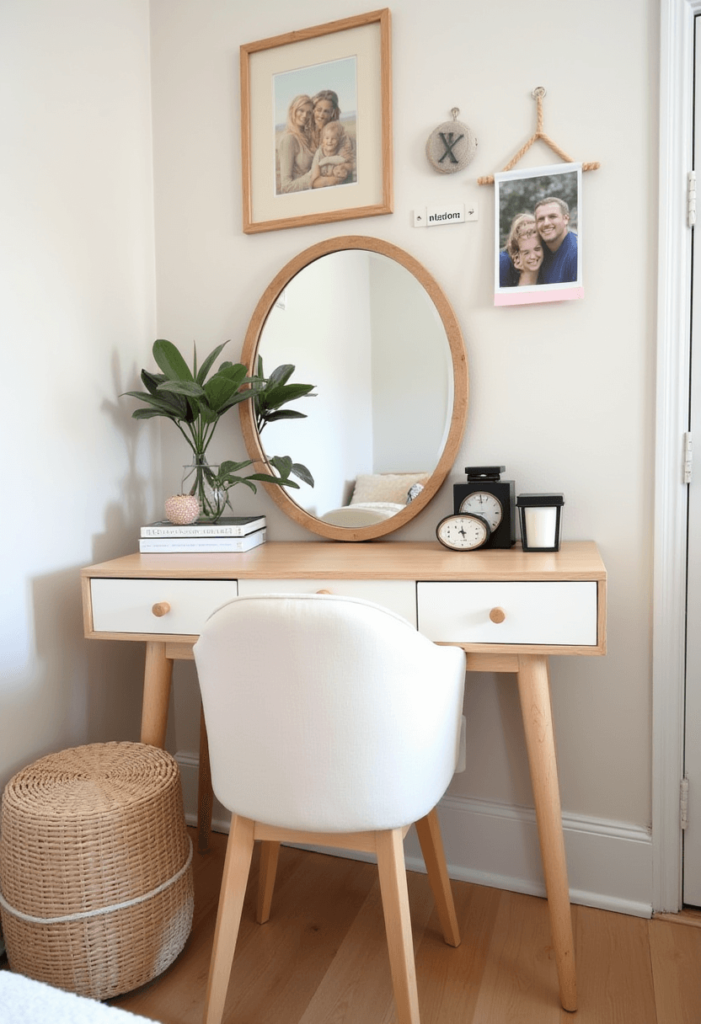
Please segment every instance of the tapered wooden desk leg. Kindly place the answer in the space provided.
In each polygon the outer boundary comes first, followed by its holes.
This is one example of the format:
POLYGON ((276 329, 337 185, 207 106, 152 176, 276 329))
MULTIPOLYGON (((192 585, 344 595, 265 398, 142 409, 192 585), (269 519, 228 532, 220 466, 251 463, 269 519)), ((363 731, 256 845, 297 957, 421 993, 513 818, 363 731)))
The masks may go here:
POLYGON ((207 732, 203 709, 201 709, 200 724, 199 764, 198 781, 198 852, 203 853, 208 850, 211 830, 213 799, 207 732))
POLYGON ((566 861, 549 686, 547 657, 538 655, 520 655, 519 659, 518 684, 528 754, 552 932, 562 1007, 567 1011, 577 1010, 577 996, 573 934, 566 861))
POLYGON ((171 687, 173 660, 166 657, 166 647, 164 642, 148 641, 146 647, 146 653, 141 727, 141 742, 163 748, 165 743, 168 709, 171 687))

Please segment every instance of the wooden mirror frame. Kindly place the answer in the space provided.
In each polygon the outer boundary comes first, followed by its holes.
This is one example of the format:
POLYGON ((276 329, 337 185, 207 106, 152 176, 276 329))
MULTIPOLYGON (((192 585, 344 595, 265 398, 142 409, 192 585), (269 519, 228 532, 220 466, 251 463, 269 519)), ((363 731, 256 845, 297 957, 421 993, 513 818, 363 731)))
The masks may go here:
MULTIPOLYGON (((379 523, 357 528, 336 526, 322 521, 304 510, 282 487, 266 483, 262 486, 287 516, 313 533, 335 541, 358 542, 377 538, 395 531, 414 519, 435 495, 452 467, 462 439, 467 415, 469 385, 467 361, 462 334, 456 317, 441 288, 429 272, 414 258, 398 247, 377 238, 361 236, 340 236, 317 244, 303 251, 284 266, 265 291, 257 305, 247 331, 240 359, 252 373, 255 369, 262 331, 270 311, 281 292, 300 271, 313 262, 331 253, 354 249, 374 252, 392 259, 407 269, 420 283, 433 301, 445 329, 452 361, 454 394, 450 428, 439 462, 418 496, 395 515, 379 523)), ((242 433, 249 457, 255 461, 256 471, 271 472, 256 428, 252 402, 244 402, 239 405, 242 433)))

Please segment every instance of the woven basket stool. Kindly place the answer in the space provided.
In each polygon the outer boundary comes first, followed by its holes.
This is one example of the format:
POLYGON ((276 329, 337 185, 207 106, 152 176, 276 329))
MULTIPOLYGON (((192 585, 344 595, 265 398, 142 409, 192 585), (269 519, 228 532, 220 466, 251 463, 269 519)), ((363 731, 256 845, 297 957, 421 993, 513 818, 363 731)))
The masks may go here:
POLYGON ((190 932, 193 911, 192 848, 185 826, 178 766, 169 753, 146 744, 122 742, 86 745, 43 757, 16 774, 5 787, 0 815, 0 911, 10 968, 31 978, 101 1001, 141 986, 163 972, 181 952, 190 932))

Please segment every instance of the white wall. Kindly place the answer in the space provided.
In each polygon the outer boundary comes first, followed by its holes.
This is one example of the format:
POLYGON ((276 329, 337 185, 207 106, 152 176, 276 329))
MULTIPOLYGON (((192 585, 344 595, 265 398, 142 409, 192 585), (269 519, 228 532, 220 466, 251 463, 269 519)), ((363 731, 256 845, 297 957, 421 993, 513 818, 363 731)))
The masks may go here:
POLYGON ((374 472, 433 472, 442 452, 452 413, 452 367, 444 327, 433 301, 406 268, 384 256, 371 254, 371 298, 373 341, 373 380, 374 472))
POLYGON ((79 572, 81 566, 134 550, 138 524, 152 511, 151 480, 160 462, 156 436, 139 431, 119 393, 134 386, 155 330, 148 10, 145 0, 5 0, 0 7, 0 205, 0 333, 2 357, 3 452, 2 547, 2 664, 0 682, 0 786, 19 768, 47 751, 101 738, 137 738, 143 652, 135 647, 83 640, 79 572))
POLYGON ((335 253, 313 263, 285 288, 285 309, 274 307, 266 321, 260 349, 265 373, 270 373, 276 366, 293 361, 296 369, 291 381, 315 384, 315 397, 301 399, 293 407, 308 416, 306 420, 272 422, 264 428, 263 443, 267 455, 287 455, 307 466, 316 480, 313 489, 302 483, 298 492, 289 492, 311 515, 320 516, 349 502, 357 472, 373 472, 373 432, 370 292, 367 260, 358 251, 335 253), (335 456, 329 466, 328 452, 335 456), (343 427, 352 422, 352 430, 343 427))
MULTIPOLYGON (((435 523, 452 508, 452 486, 469 463, 504 463, 520 491, 555 489, 565 492, 565 538, 596 538, 609 570, 609 656, 553 660, 552 675, 564 808, 582 835, 609 822, 641 847, 650 818, 650 637, 657 68, 656 0, 542 0, 535 6, 512 0, 487 5, 473 0, 394 0, 393 15, 395 214, 245 237, 241 228, 238 48, 243 43, 357 12, 357 6, 275 0, 256 5, 239 0, 152 0, 150 22, 158 307, 153 316, 148 25, 145 0, 5 0, 0 11, 3 208, 2 331, 6 495, 2 528, 4 578, 1 775, 46 750, 87 739, 135 734, 139 714, 141 650, 82 641, 77 570, 85 564, 134 549, 137 527, 171 489, 187 456, 175 431, 159 433, 156 424, 135 425, 117 394, 134 384, 156 334, 184 345, 196 338, 203 351, 230 337, 229 359, 237 357, 255 303, 275 273, 301 248, 338 234, 361 233, 388 239, 421 260, 443 287, 462 324, 472 376, 468 427, 450 479, 431 505, 395 539, 432 539, 435 523), (535 129, 534 86, 545 85, 545 128, 575 159, 601 160, 601 170, 584 176, 585 300, 575 303, 495 310, 491 300, 493 189, 477 187, 476 178, 502 167, 535 129), (425 161, 425 139, 455 104, 480 141, 476 159, 464 174, 439 177, 425 161), (477 223, 422 230, 412 228, 412 208, 441 200, 478 204, 477 223)), ((517 810, 531 799, 514 684, 511 677, 469 676, 466 704, 470 722, 468 771, 452 786, 453 807, 517 810)), ((179 665, 176 719, 178 749, 196 749, 198 714, 192 673, 179 665)), ((241 512, 266 511, 272 539, 313 539, 281 514, 265 494, 236 496, 241 512)), ((235 415, 220 427, 211 455, 245 458, 235 415)), ((551 159, 541 144, 528 154, 524 167, 551 159)))
MULTIPOLYGON (((358 232, 388 239, 421 260, 443 287, 463 328, 472 377, 468 429, 452 475, 433 503, 395 539, 432 539, 436 522, 452 509, 452 487, 466 464, 503 463, 520 492, 554 489, 565 493, 565 539, 596 539, 609 569, 609 655, 605 658, 553 659, 552 676, 564 808, 571 814, 633 825, 643 837, 650 820, 650 668, 651 552, 657 67, 657 4, 652 0, 540 1, 536 7, 514 0, 491 4, 454 0, 427 5, 419 0, 397 0, 392 4, 393 42, 395 197, 394 215, 246 236, 242 234, 238 52, 240 44, 329 20, 329 7, 318 0, 273 0, 254 6, 230 0, 152 0, 158 313, 159 333, 181 343, 195 337, 210 347, 228 336, 239 349, 255 304, 272 277, 295 253, 325 237, 358 232), (476 177, 501 169, 536 128, 532 88, 545 85, 545 129, 575 159, 601 161, 601 170, 584 175, 582 210, 586 228, 583 301, 496 310, 492 300, 494 189, 476 186, 476 177), (426 163, 426 137, 455 105, 478 137, 478 154, 465 173, 440 177, 426 163), (412 226, 413 206, 442 201, 478 204, 478 222, 417 231, 412 226)), ((471 676, 467 696, 470 730, 468 771, 453 784, 455 796, 517 806, 532 802, 513 678, 471 676)), ((312 540, 262 495, 239 498, 241 511, 266 511, 272 539, 312 540)), ((234 419, 220 432, 219 446, 244 456, 234 419)), ((551 162, 551 152, 539 142, 522 166, 551 162)), ((333 18, 357 13, 357 4, 334 6, 333 18)), ((178 463, 176 437, 170 437, 166 455, 178 463)))

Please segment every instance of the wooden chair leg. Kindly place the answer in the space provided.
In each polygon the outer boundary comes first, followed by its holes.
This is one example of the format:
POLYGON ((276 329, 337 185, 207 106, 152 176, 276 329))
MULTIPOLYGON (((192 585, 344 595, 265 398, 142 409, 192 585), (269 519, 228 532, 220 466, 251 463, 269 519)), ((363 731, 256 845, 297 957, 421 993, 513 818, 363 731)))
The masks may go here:
POLYGON ((259 924, 266 923, 269 919, 281 843, 272 841, 262 841, 257 904, 256 919, 259 924))
POLYGON ((213 805, 213 795, 210 766, 208 738, 203 710, 201 706, 200 725, 199 768, 198 775, 198 807, 197 816, 198 838, 198 853, 208 852, 210 839, 213 805))
POLYGON ((404 856, 402 829, 396 829, 377 833, 377 853, 380 885, 387 937, 398 1024, 419 1024, 419 1011, 415 964, 404 856))
POLYGON ((234 814, 232 818, 224 868, 205 1003, 204 1024, 220 1024, 222 1018, 241 917, 254 843, 254 822, 234 814))
POLYGON ((437 809, 435 807, 429 814, 415 823, 420 844, 444 937, 446 943, 454 947, 459 946, 461 941, 450 881, 448 874, 437 809))

